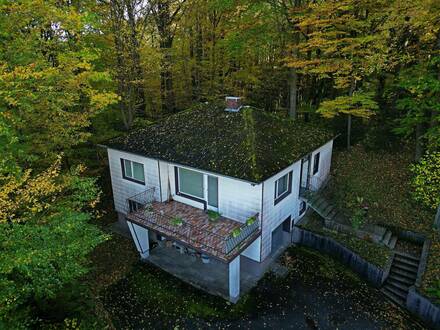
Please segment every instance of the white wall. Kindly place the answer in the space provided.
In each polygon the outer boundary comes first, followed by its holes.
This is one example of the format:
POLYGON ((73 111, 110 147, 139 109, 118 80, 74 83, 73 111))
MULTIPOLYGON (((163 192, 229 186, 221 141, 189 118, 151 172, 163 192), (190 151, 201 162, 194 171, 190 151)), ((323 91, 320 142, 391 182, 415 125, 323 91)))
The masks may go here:
POLYGON ((323 146, 312 152, 310 173, 311 175, 311 184, 314 189, 318 189, 328 176, 330 172, 332 156, 333 140, 331 140, 323 146), (320 160, 319 169, 317 173, 313 175, 314 162, 314 158, 317 153, 320 153, 320 160))
MULTIPOLYGON (((255 185, 248 182, 223 176, 192 168, 181 166, 218 178, 218 197, 219 201, 218 212, 227 218, 244 223, 249 218, 257 213, 261 213, 261 184, 255 185)), ((175 182, 174 165, 169 164, 168 169, 172 198, 177 201, 202 209, 204 206, 202 203, 177 195, 175 189, 175 182)))
MULTIPOLYGON (((262 261, 271 253, 272 237, 272 231, 277 228, 290 214, 292 221, 298 220, 301 200, 299 196, 299 190, 301 170, 301 159, 290 166, 264 182, 263 211, 261 257, 262 261), (290 195, 285 198, 276 205, 274 205, 274 197, 275 181, 290 171, 293 171, 292 182, 292 191, 290 195)), ((322 183, 330 172, 332 152, 333 140, 332 140, 311 153, 311 157, 310 172, 312 185, 322 183), (313 176, 313 169, 314 155, 320 151, 320 164, 318 172, 313 176)))
POLYGON ((126 199, 138 193, 142 192, 151 187, 155 187, 156 197, 159 198, 160 191, 159 178, 158 161, 137 155, 116 150, 108 148, 108 153, 109 162, 114 202, 116 211, 123 213, 125 213, 126 203, 126 199), (144 165, 144 169, 145 185, 130 181, 123 178, 121 164, 121 158, 137 162, 144 165))
POLYGON ((260 262, 261 260, 261 249, 260 251, 261 245, 261 236, 260 236, 240 254, 251 259, 255 261, 260 262))
POLYGON ((299 181, 301 166, 301 161, 299 161, 280 172, 276 175, 264 181, 263 194, 263 207, 262 234, 261 259, 263 260, 271 253, 271 241, 272 231, 281 224, 284 220, 290 216, 292 220, 297 216, 298 212, 299 188, 299 181), (289 172, 292 171, 292 190, 290 194, 278 203, 275 205, 274 201, 275 181, 289 172))

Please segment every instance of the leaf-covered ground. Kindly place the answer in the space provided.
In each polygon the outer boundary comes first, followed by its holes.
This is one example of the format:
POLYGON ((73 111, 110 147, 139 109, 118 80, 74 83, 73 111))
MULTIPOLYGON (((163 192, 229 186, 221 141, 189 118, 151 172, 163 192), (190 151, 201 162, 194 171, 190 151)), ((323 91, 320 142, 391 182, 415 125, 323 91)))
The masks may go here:
POLYGON ((320 217, 312 211, 310 211, 305 216, 307 219, 302 226, 304 229, 312 231, 318 234, 330 237, 354 252, 361 256, 367 261, 383 269, 386 265, 392 253, 390 249, 382 245, 377 244, 368 239, 360 239, 351 235, 342 234, 336 231, 325 228, 320 217))
POLYGON ((322 329, 347 328, 378 329, 383 328, 417 329, 421 326, 409 317, 405 312, 386 301, 378 291, 368 286, 353 273, 337 262, 312 250, 291 247, 280 261, 288 267, 290 273, 284 278, 280 278, 270 273, 261 280, 257 287, 235 305, 195 289, 159 269, 144 263, 137 263, 128 275, 101 292, 101 300, 107 316, 115 328, 132 329, 191 328, 285 328, 306 329, 318 327, 322 329))
POLYGON ((433 243, 430 252, 427 269, 424 275, 422 286, 422 291, 433 299, 440 299, 440 236, 432 227, 434 216, 433 212, 424 208, 413 200, 411 194, 412 190, 410 184, 411 175, 409 168, 413 158, 412 152, 404 148, 395 152, 367 151, 359 145, 349 151, 335 152, 333 163, 333 186, 332 196, 339 207, 352 212, 358 196, 362 198, 369 208, 367 222, 423 233, 430 237, 433 243))

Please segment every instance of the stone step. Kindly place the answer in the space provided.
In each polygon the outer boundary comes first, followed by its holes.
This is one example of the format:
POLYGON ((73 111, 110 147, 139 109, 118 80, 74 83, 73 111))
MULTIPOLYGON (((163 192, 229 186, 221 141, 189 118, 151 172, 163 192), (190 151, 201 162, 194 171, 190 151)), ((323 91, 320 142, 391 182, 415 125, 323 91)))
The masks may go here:
POLYGON ((408 272, 404 270, 397 268, 391 267, 391 268, 390 272, 397 275, 405 277, 413 281, 414 282, 417 276, 412 272, 408 272))
POLYGON ((391 239, 387 245, 390 249, 394 249, 396 245, 398 239, 396 235, 395 237, 394 234, 391 239))
POLYGON ((419 262, 420 260, 420 258, 416 256, 409 254, 399 251, 395 251, 394 253, 399 256, 404 257, 408 259, 413 260, 419 262))
POLYGON ((388 230, 385 233, 383 238, 382 239, 382 243, 385 245, 387 245, 389 242, 392 236, 392 232, 388 230))
POLYGON ((334 209, 329 213, 328 218, 329 220, 333 220, 336 216, 337 215, 337 211, 336 208, 332 208, 334 209))
POLYGON ((389 280, 397 281, 406 285, 412 286, 415 282, 415 280, 414 279, 410 279, 406 277, 394 273, 390 273, 388 277, 389 280))
POLYGON ((383 287, 381 290, 382 293, 386 296, 393 302, 399 305, 400 306, 404 306, 406 301, 401 297, 388 290, 388 288, 383 287))
POLYGON ((325 215, 326 219, 333 210, 334 210, 334 206, 330 204, 329 205, 323 212, 323 214, 325 215))
POLYGON ((389 277, 386 281, 385 283, 386 285, 390 285, 395 287, 407 293, 409 293, 408 292, 410 285, 399 280, 394 279, 389 277))
POLYGON ((399 297, 403 300, 406 300, 407 294, 407 292, 393 286, 387 284, 383 286, 387 291, 391 292, 395 295, 399 297))
POLYGON ((395 260, 418 268, 419 264, 419 262, 414 260, 415 259, 410 259, 404 256, 403 256, 396 254, 395 256, 395 260))
POLYGON ((417 274, 418 267, 410 265, 408 265, 397 260, 394 260, 392 264, 392 267, 396 267, 400 269, 402 269, 415 274, 416 276, 417 274))

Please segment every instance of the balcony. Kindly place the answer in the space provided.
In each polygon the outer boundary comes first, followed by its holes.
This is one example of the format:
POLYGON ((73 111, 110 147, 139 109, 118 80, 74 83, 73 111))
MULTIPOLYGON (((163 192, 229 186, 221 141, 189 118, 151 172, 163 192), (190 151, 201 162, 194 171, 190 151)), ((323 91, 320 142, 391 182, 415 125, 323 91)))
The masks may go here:
POLYGON ((156 200, 154 187, 132 197, 127 200, 127 213, 126 218, 130 221, 160 234, 183 245, 205 254, 215 257, 225 262, 232 260, 254 241, 261 234, 260 227, 260 222, 258 214, 253 217, 254 221, 247 224, 243 224, 225 217, 221 216, 214 220, 211 220, 207 213, 203 210, 175 201, 160 202, 156 200))

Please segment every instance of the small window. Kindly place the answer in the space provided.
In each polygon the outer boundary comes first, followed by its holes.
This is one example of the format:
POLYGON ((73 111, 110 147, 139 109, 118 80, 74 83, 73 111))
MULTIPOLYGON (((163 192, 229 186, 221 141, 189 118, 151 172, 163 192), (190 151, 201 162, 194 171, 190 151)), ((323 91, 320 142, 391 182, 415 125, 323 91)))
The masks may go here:
POLYGON ((181 193, 198 198, 203 199, 204 197, 204 187, 203 180, 204 182, 203 174, 199 172, 194 171, 182 168, 179 168, 178 179, 178 189, 179 193, 181 193))
POLYGON ((275 204, 276 204, 286 197, 286 196, 290 194, 291 190, 292 172, 288 173, 277 180, 275 182, 275 204))
POLYGON ((301 201, 300 205, 299 216, 303 215, 306 210, 306 207, 307 205, 305 201, 301 201))
POLYGON ((319 169, 320 155, 320 153, 316 153, 318 154, 315 154, 314 158, 313 171, 313 175, 317 173, 318 173, 319 169))
POLYGON ((144 169, 144 168, 143 164, 142 164, 132 161, 124 159, 121 159, 121 163, 122 167, 123 177, 128 180, 143 184, 145 184, 144 169))

